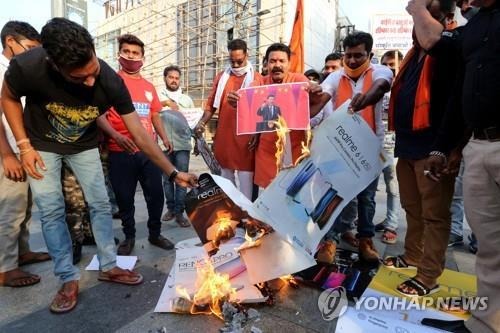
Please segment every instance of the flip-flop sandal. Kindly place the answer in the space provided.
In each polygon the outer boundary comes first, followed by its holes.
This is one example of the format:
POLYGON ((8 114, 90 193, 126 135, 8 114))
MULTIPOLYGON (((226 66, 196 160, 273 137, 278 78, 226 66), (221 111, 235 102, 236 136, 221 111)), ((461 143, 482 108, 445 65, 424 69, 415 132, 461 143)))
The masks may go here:
POLYGON ((402 255, 397 255, 399 256, 392 256, 386 257, 383 261, 384 266, 391 268, 405 268, 416 269, 417 267, 413 265, 408 264, 404 259, 402 255))
POLYGON ((99 273, 98 280, 102 281, 118 283, 128 285, 137 285, 143 282, 143 276, 140 274, 127 269, 119 273, 101 272, 99 273), (136 280, 132 280, 133 277, 136 280))
POLYGON ((385 229, 383 234, 382 237, 382 242, 386 243, 387 244, 395 244, 397 241, 397 233, 394 231, 387 229, 385 229))
POLYGON ((38 263, 51 260, 51 258, 47 252, 31 252, 33 253, 33 257, 30 259, 22 261, 20 260, 19 259, 18 266, 23 266, 38 263))
POLYGON ((78 289, 76 292, 69 294, 65 293, 61 288, 56 295, 50 306, 50 311, 53 313, 60 314, 69 312, 75 308, 77 304, 78 296, 78 289))
POLYGON ((433 288, 429 288, 424 285, 419 281, 414 278, 410 278, 412 279, 407 280, 401 284, 396 288, 396 291, 403 295, 411 297, 416 297, 427 296, 432 294, 438 292, 440 288, 439 284, 436 284, 433 288), (408 292, 412 290, 417 293, 408 292))
POLYGON ((12 278, 0 284, 0 286, 4 286, 16 288, 20 288, 34 285, 40 282, 41 278, 37 275, 27 273, 27 275, 20 277, 12 278))
POLYGON ((357 238, 354 236, 352 232, 348 231, 346 232, 345 232, 341 235, 341 239, 346 242, 351 246, 353 247, 357 247, 359 246, 359 242, 357 238))

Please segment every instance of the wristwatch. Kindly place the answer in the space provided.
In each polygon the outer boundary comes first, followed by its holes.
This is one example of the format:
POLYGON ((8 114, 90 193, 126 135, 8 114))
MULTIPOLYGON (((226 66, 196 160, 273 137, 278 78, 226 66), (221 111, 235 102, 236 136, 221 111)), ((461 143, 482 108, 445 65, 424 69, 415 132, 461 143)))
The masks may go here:
POLYGON ((174 169, 171 173, 168 178, 169 181, 173 182, 177 176, 179 172, 177 169, 174 169))

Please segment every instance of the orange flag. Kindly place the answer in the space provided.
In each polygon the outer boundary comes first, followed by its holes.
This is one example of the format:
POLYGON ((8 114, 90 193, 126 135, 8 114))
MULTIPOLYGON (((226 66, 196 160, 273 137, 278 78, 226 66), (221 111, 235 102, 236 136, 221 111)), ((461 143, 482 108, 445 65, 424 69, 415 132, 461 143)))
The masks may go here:
POLYGON ((302 0, 297 0, 297 5, 294 23, 290 42, 291 56, 290 72, 303 73, 304 71, 304 21, 303 17, 304 13, 302 0))

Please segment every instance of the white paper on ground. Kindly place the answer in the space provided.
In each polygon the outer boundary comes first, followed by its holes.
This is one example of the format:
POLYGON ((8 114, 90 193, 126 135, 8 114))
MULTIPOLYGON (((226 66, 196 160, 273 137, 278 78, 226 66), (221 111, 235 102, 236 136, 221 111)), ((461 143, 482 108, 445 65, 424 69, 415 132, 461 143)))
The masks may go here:
MULTIPOLYGON (((137 256, 117 256, 116 259, 117 266, 123 269, 126 269, 133 270, 137 261, 137 256)), ((86 266, 85 270, 90 271, 98 271, 99 269, 99 262, 97 258, 97 255, 94 255, 91 261, 87 267, 86 266)))
MULTIPOLYGON (((349 306, 347 310, 343 315, 338 318, 335 333, 364 333, 368 332, 373 333, 385 333, 389 332, 406 333, 430 333, 443 332, 442 330, 438 330, 427 326, 419 325, 390 317, 382 316, 377 313, 357 310, 349 306)), ((385 312, 389 313, 390 311, 385 312)))
POLYGON ((306 255, 302 252, 298 250, 274 232, 263 237, 261 245, 243 250, 241 252, 241 256, 247 268, 250 283, 255 284, 270 280, 306 269, 316 264, 314 258, 306 255))

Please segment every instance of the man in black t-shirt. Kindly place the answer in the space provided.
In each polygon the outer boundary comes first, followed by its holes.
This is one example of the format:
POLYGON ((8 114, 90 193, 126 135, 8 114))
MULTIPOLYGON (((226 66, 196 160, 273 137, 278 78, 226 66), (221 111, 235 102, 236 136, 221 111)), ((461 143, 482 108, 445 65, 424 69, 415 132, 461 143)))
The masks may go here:
POLYGON ((6 74, 2 90, 2 106, 20 149, 21 162, 28 175, 31 188, 40 213, 43 234, 50 254, 55 264, 54 273, 64 283, 50 306, 51 312, 60 313, 70 311, 76 306, 78 291, 79 270, 72 265, 71 241, 65 221, 64 200, 61 189, 61 162, 65 161, 72 169, 79 181, 89 206, 100 266, 99 280, 135 285, 142 282, 142 276, 135 272, 121 269, 116 266, 116 253, 113 235, 111 211, 97 148, 97 117, 112 106, 121 115, 137 146, 173 180, 184 186, 195 186, 196 176, 186 173, 178 172, 144 130, 135 111, 129 94, 121 78, 103 61, 97 58, 91 36, 82 26, 63 18, 53 18, 41 29, 42 48, 34 49, 13 59, 6 74), (26 95, 26 107, 23 115, 20 99, 26 95))

